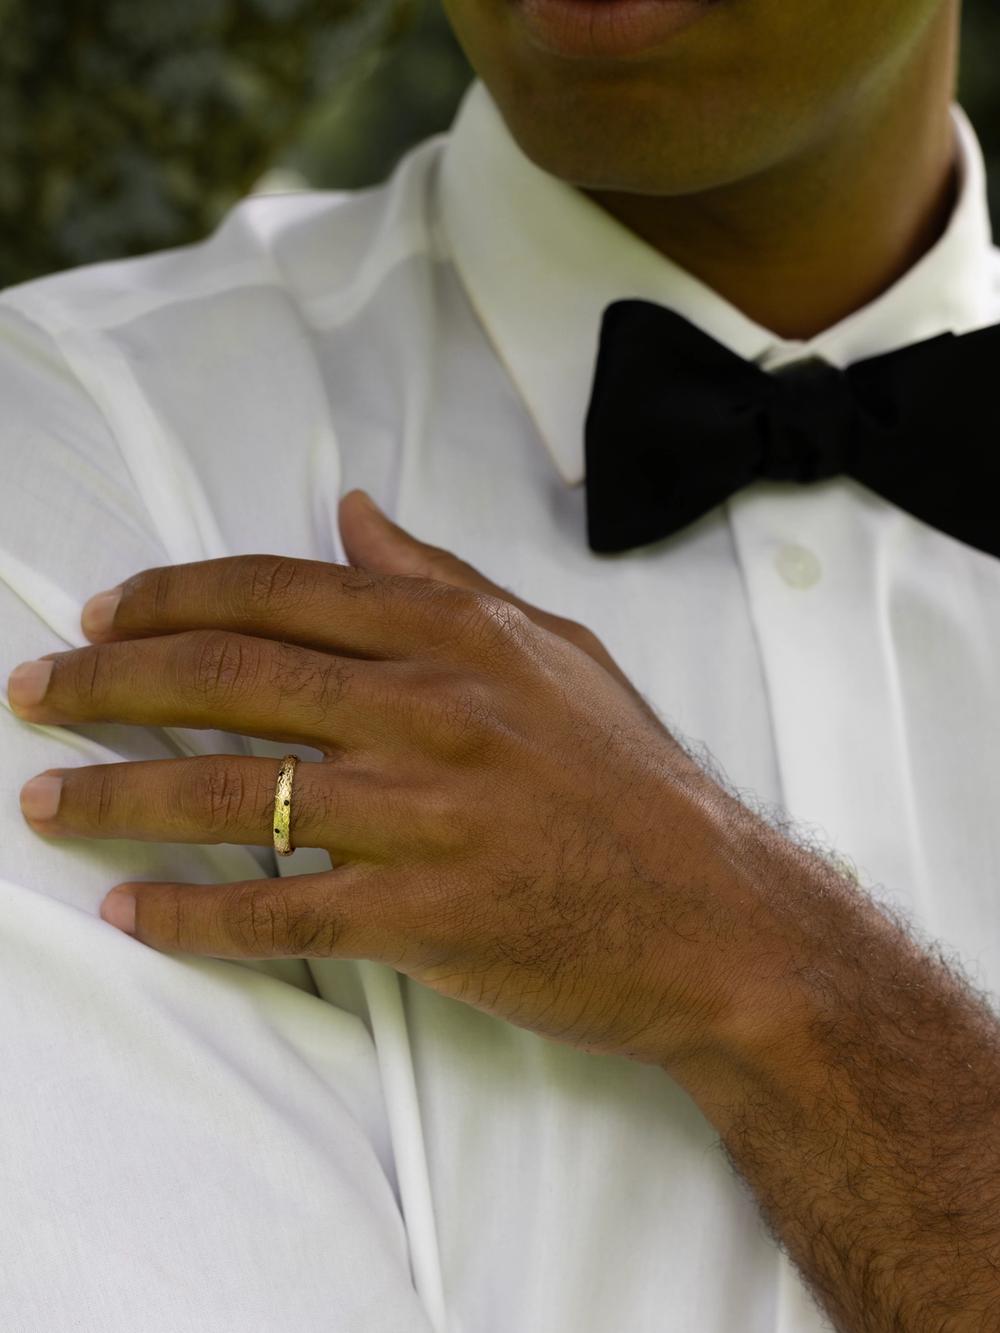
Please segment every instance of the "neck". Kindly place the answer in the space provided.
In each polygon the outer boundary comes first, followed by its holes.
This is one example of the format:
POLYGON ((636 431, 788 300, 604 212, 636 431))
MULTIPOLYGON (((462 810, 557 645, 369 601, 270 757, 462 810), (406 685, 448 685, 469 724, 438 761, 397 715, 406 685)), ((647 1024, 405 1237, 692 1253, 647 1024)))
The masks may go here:
POLYGON ((875 299, 917 262, 942 234, 953 210, 957 192, 957 148, 949 108, 954 95, 959 23, 957 6, 944 6, 894 83, 858 100, 825 138, 760 174, 691 196, 658 196, 596 191, 586 191, 601 207, 759 324, 785 339, 808 339, 875 299))

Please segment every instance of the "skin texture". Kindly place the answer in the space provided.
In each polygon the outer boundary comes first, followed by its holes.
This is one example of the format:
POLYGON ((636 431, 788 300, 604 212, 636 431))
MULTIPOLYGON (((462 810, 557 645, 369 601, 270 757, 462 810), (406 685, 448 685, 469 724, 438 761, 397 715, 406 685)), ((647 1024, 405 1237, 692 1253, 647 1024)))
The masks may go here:
MULTIPOLYGON (((1000 1326, 1000 1028, 985 999, 840 872, 766 823, 707 774, 663 726, 588 628, 518 600, 453 554, 417 541, 350 493, 340 501, 340 527, 353 568, 268 555, 234 557, 143 571, 129 579, 104 629, 83 615, 90 646, 49 655, 48 689, 29 700, 8 680, 9 702, 24 722, 206 726, 315 746, 324 761, 296 766, 290 813, 293 844, 327 849, 330 871, 220 885, 136 883, 111 890, 100 911, 112 925, 112 904, 135 900, 132 932, 145 946, 222 958, 357 957, 381 961, 446 995, 559 1042, 656 1064, 685 1088, 719 1130, 726 1155, 753 1191, 763 1217, 842 1333, 977 1333, 1000 1326)), ((60 804, 45 817, 24 790, 21 810, 39 835, 269 844, 278 761, 223 755, 63 769, 60 804)))
POLYGON ((518 144, 538 166, 580 188, 620 221, 778 336, 806 339, 872 300, 913 264, 941 234, 955 197, 955 149, 948 113, 956 78, 961 0, 715 0, 702 20, 671 37, 661 48, 626 60, 564 59, 534 46, 519 18, 518 0, 445 0, 445 9, 469 60, 488 87, 518 144))

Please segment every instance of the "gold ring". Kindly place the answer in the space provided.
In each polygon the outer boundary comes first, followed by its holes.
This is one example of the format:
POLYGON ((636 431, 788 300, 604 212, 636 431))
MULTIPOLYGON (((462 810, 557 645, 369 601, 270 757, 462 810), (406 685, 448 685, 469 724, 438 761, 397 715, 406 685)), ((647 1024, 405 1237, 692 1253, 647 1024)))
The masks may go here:
POLYGON ((276 782, 273 824, 273 840, 275 852, 279 855, 290 855, 295 849, 291 846, 290 835, 292 782, 298 757, 294 755, 286 755, 282 759, 276 782))

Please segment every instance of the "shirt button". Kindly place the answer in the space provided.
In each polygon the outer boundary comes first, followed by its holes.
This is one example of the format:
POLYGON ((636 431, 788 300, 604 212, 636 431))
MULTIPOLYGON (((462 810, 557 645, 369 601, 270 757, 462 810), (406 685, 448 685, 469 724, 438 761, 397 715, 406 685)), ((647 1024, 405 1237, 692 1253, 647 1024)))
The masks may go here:
POLYGON ((790 544, 782 547, 776 558, 776 567, 781 576, 789 586, 804 589, 814 586, 820 578, 822 572, 820 562, 813 552, 799 545, 790 544))

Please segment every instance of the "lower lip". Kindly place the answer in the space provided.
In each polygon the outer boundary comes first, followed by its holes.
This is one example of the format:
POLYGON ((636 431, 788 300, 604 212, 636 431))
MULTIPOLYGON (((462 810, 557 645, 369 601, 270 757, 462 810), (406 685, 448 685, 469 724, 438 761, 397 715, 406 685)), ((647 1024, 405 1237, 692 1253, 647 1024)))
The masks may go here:
POLYGON ((641 55, 664 44, 676 33, 694 24, 718 4, 720 0, 513 0, 534 43, 553 54, 573 58, 620 58, 641 55))

